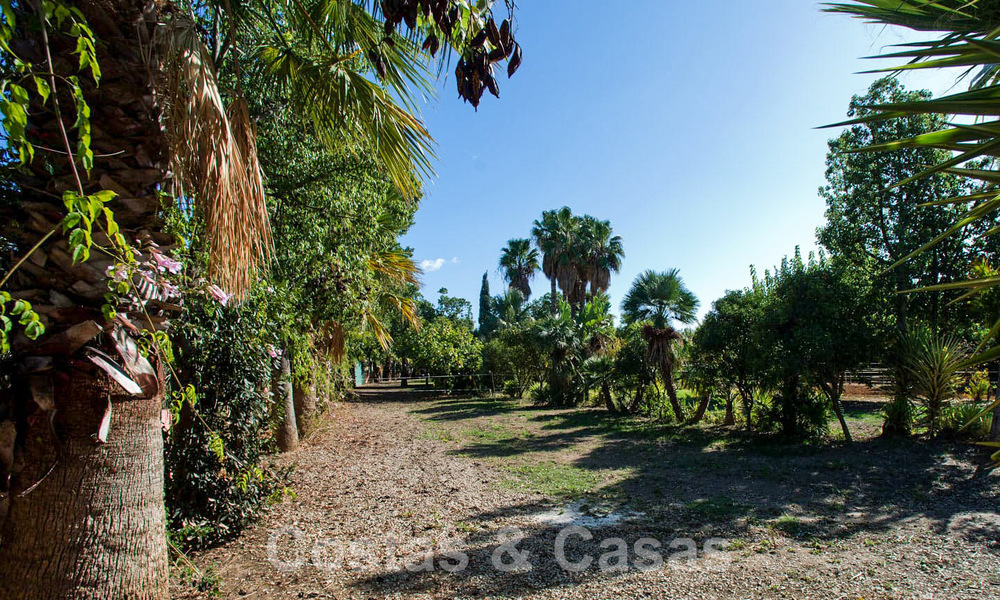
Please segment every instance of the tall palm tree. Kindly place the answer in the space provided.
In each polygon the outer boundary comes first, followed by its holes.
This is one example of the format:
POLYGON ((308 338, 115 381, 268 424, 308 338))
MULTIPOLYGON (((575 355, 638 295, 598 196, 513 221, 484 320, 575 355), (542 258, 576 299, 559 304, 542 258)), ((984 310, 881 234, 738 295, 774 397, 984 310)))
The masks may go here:
POLYGON ((526 300, 530 297, 531 291, 529 282, 539 268, 539 254, 537 249, 532 247, 530 239, 511 239, 502 251, 499 263, 504 280, 508 282, 509 289, 519 291, 526 300))
POLYGON ((622 303, 623 318, 627 324, 644 323, 643 335, 648 345, 648 357, 658 368, 669 398, 674 415, 679 423, 684 421, 684 413, 677 397, 674 381, 674 371, 676 362, 675 343, 682 338, 681 334, 671 326, 675 320, 686 325, 694 322, 699 303, 695 295, 685 287, 677 269, 672 269, 665 272, 645 271, 637 277, 622 303))
POLYGON ((624 255, 622 236, 613 235, 613 230, 609 221, 605 220, 598 220, 588 215, 583 218, 584 227, 587 231, 586 246, 582 253, 585 259, 587 279, 589 286, 588 296, 592 297, 609 289, 612 273, 619 273, 624 255))
MULTIPOLYGON (((108 204, 128 243, 140 238, 167 247, 174 243, 160 214, 163 194, 194 205, 205 219, 212 277, 237 295, 245 292, 269 256, 269 226, 255 144, 253 119, 241 87, 254 85, 291 104, 323 142, 348 143, 377 157, 397 186, 412 199, 419 194, 419 175, 429 171, 432 138, 409 109, 429 86, 420 39, 432 34, 423 47, 433 50, 443 41, 472 56, 490 49, 467 46, 468 33, 486 29, 488 6, 470 20, 467 31, 452 31, 437 16, 416 21, 406 36, 387 29, 375 0, 212 0, 197 3, 132 0, 76 0, 67 14, 59 2, 7 2, 0 31, 3 64, 14 65, 13 51, 32 72, 15 76, 34 82, 21 110, 3 110, 9 147, 30 156, 34 148, 41 155, 13 175, 17 202, 5 204, 0 237, 20 254, 34 251, 0 282, 15 296, 33 303, 47 331, 37 343, 15 336, 3 371, 14 374, 10 390, 0 390, 0 426, 16 415, 16 447, 0 447, 0 456, 18 455, 19 469, 0 459, 0 488, 6 504, 0 530, 0 597, 10 600, 89 597, 166 598, 167 556, 164 527, 161 413, 165 384, 163 360, 138 353, 136 341, 144 325, 161 326, 175 316, 169 308, 137 298, 138 306, 124 305, 113 320, 102 311, 111 261, 95 252, 93 260, 75 261, 68 241, 56 233, 65 214, 61 195, 68 189, 83 197, 107 190, 118 193, 108 204), (82 61, 81 46, 93 45, 95 61, 82 61), (81 87, 71 93, 69 83, 79 78, 81 87)), ((488 79, 465 77, 462 95, 480 95, 488 79)), ((105 245, 113 235, 93 230, 94 244, 105 245)), ((502 44, 513 62, 521 57, 511 44, 502 44)))
POLYGON ((535 221, 532 230, 532 235, 542 255, 542 271, 550 281, 551 287, 550 300, 553 314, 558 310, 557 289, 562 291, 568 297, 579 279, 576 263, 574 242, 579 237, 579 220, 567 206, 560 209, 543 212, 541 219, 535 221))

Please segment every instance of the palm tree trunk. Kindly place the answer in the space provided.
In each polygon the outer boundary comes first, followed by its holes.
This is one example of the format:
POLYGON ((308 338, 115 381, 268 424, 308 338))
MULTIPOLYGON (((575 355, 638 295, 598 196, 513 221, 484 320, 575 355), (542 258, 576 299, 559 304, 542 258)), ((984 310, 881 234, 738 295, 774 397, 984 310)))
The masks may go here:
POLYGON ((612 414, 619 414, 620 412, 618 408, 615 404, 612 397, 609 385, 607 382, 602 382, 600 388, 600 395, 607 410, 612 414))
POLYGON ((71 378, 54 377, 57 408, 50 427, 48 419, 29 419, 26 424, 24 453, 25 469, 16 475, 16 483, 11 490, 13 501, 3 528, 0 546, 0 597, 9 600, 31 600, 93 598, 163 599, 167 589, 167 559, 163 497, 163 457, 160 419, 161 395, 143 399, 126 396, 104 373, 78 362, 71 378), (108 440, 104 445, 94 441, 109 400, 112 407, 108 440))
POLYGON ((283 411, 283 415, 276 433, 276 439, 279 449, 283 452, 293 451, 298 447, 299 441, 298 430, 296 421, 294 395, 291 371, 291 364, 286 351, 280 360, 280 370, 278 376, 274 380, 276 384, 275 396, 276 400, 276 406, 280 406, 283 411))
POLYGON ((551 311, 553 315, 558 314, 557 280, 554 276, 550 279, 551 289, 550 295, 551 311))
MULTIPOLYGON (((146 393, 140 398, 123 395, 120 388, 82 356, 83 345, 101 346, 110 356, 115 353, 101 329, 107 261, 96 255, 88 263, 72 265, 66 240, 57 234, 14 274, 8 285, 13 296, 30 300, 46 325, 46 335, 40 341, 14 340, 11 387, 0 400, 0 415, 8 408, 15 418, 22 468, 10 474, 10 506, 0 529, 0 599, 44 600, 51 598, 163 600, 167 595, 167 558, 163 498, 163 455, 160 419, 163 373, 151 378, 159 391, 146 393), (51 385, 40 406, 32 402, 32 377, 42 377, 51 385), (96 439, 110 401, 111 411, 105 444, 96 439), (32 376, 30 370, 48 365, 32 376)), ((103 75, 99 89, 81 80, 92 115, 92 147, 97 158, 89 178, 82 172, 84 193, 110 188, 120 196, 110 204, 125 237, 131 241, 143 234, 165 247, 173 240, 162 233, 159 192, 165 180, 166 142, 160 124, 155 87, 157 60, 150 43, 160 3, 135 0, 75 1, 99 39, 98 58, 103 75)), ((56 226, 65 212, 60 197, 64 190, 78 188, 66 154, 47 152, 15 177, 22 203, 0 214, 0 236, 16 244, 22 254, 56 226)), ((29 136, 57 149, 63 144, 59 123, 50 106, 33 108, 29 136)), ((75 41, 52 33, 50 45, 58 78, 76 73, 75 41)), ((37 33, 26 26, 12 43, 22 58, 46 69, 45 47, 37 33)), ((66 129, 73 121, 73 101, 64 85, 57 89, 66 129)), ((27 14, 18 23, 35 22, 27 14)), ((140 315, 123 315, 139 323, 140 315)), ((24 11, 28 3, 20 3, 15 10, 24 11)))

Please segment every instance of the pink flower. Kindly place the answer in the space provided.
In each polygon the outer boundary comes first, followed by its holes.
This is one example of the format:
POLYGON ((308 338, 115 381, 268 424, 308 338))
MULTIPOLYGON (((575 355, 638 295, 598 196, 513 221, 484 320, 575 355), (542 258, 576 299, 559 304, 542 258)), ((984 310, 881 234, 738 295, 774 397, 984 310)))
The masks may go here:
POLYGON ((228 301, 231 299, 232 295, 227 293, 215 284, 211 284, 213 285, 208 286, 207 290, 210 296, 218 302, 224 306, 227 305, 228 301))
POLYGON ((277 349, 272 345, 268 343, 267 348, 268 354, 273 358, 278 358, 282 353, 281 349, 277 349))
POLYGON ((167 281, 163 281, 161 284, 161 288, 164 294, 167 298, 180 296, 180 291, 179 287, 167 281))
POLYGON ((150 248, 149 251, 160 271, 166 271, 173 274, 179 273, 182 267, 181 263, 163 254, 156 249, 150 248))
POLYGON ((106 270, 106 276, 118 282, 124 281, 128 278, 128 274, 127 270, 121 265, 110 265, 106 270))

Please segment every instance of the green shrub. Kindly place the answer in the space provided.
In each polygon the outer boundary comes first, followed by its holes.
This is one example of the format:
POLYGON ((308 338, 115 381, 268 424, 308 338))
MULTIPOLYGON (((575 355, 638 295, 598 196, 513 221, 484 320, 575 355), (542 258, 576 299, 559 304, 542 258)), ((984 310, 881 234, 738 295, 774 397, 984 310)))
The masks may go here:
POLYGON ((940 421, 940 434, 944 436, 967 440, 978 441, 986 440, 989 435, 992 416, 988 413, 976 418, 985 406, 974 402, 957 402, 948 406, 943 410, 940 421))
POLYGON ((831 413, 829 403, 823 395, 815 390, 799 388, 792 398, 787 399, 779 394, 759 397, 753 406, 753 422, 760 433, 780 433, 786 436, 809 438, 818 438, 827 434, 831 413), (790 423, 785 424, 786 418, 790 423), (786 414, 790 414, 790 419, 786 414))
POLYGON ((203 547, 229 538, 254 519, 277 487, 275 477, 267 475, 261 462, 262 456, 273 449, 268 394, 272 366, 263 333, 267 328, 253 301, 237 306, 224 307, 198 298, 186 298, 187 312, 172 334, 176 358, 175 368, 182 382, 192 385, 197 394, 196 405, 177 402, 172 407, 176 420, 165 443, 166 480, 165 485, 168 525, 177 544, 187 548, 203 547))
POLYGON ((970 376, 965 388, 965 393, 976 403, 988 398, 991 384, 988 371, 984 369, 976 371, 970 376))
POLYGON ((912 403, 906 395, 901 393, 896 393, 890 401, 883 406, 882 411, 884 418, 882 433, 882 437, 906 437, 911 434, 914 416, 912 403))
POLYGON ((930 436, 935 436, 940 428, 940 421, 944 410, 952 399, 956 397, 960 383, 959 369, 970 356, 960 341, 954 338, 937 336, 926 330, 916 330, 908 335, 903 343, 904 363, 912 378, 912 391, 924 410, 924 416, 930 436))

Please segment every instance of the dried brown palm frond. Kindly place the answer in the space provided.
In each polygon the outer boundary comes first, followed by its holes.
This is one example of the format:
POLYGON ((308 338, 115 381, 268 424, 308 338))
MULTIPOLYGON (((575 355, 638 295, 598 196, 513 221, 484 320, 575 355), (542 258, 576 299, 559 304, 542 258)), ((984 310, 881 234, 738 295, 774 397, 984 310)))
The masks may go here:
POLYGON ((269 258, 271 245, 270 229, 266 211, 263 183, 256 154, 255 133, 244 101, 238 99, 228 112, 220 94, 211 58, 191 20, 179 13, 175 13, 157 31, 157 40, 165 63, 162 70, 166 75, 160 100, 164 107, 163 118, 171 154, 170 163, 176 196, 192 196, 204 216, 210 252, 210 277, 239 298, 250 289, 258 271, 269 258))
POLYGON ((315 338, 314 342, 319 349, 328 354, 334 363, 341 363, 346 357, 346 333, 342 325, 336 321, 329 321, 320 329, 315 338))

